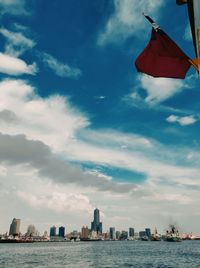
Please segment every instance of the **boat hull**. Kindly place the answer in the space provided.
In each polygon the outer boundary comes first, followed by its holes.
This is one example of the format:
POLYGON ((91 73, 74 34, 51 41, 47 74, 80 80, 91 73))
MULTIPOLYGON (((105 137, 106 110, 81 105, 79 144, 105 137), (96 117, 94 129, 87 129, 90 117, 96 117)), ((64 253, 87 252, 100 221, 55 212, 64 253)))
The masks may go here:
POLYGON ((180 242, 183 240, 179 237, 167 237, 165 241, 170 242, 180 242))
POLYGON ((33 241, 29 240, 23 240, 9 239, 2 239, 1 238, 0 243, 33 243, 33 241))

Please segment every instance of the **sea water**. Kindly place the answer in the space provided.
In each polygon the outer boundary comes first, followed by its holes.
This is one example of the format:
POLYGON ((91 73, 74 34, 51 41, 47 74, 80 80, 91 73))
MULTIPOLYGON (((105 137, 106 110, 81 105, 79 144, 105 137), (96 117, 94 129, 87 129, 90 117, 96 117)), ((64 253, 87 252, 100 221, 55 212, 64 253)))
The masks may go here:
POLYGON ((178 243, 159 241, 161 242, 139 241, 102 241, 98 242, 46 242, 26 244, 0 244, 0 268, 31 268, 35 267, 42 268, 62 268, 66 267, 73 268, 101 267, 108 268, 116 267, 157 268, 200 268, 200 241, 185 241, 178 243))

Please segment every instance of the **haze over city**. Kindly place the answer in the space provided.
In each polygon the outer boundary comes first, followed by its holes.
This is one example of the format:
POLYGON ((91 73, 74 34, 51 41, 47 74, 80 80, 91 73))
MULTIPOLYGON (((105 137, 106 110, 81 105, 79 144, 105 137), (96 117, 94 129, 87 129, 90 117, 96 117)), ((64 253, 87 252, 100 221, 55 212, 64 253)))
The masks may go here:
POLYGON ((21 229, 24 234, 29 224, 34 224, 39 231, 49 230, 49 226, 66 226, 67 230, 80 230, 82 226, 90 224, 95 206, 100 208, 104 231, 113 225, 118 230, 126 230, 130 227, 140 230, 157 227, 162 233, 170 223, 178 226, 180 232, 191 232, 200 233, 199 193, 200 179, 199 157, 200 153, 199 122, 199 101, 200 97, 199 80, 194 70, 190 69, 185 80, 161 78, 155 78, 136 72, 134 61, 150 39, 152 28, 141 13, 147 12, 160 26, 191 58, 195 58, 186 6, 176 7, 175 1, 153 0, 134 1, 130 0, 94 0, 67 0, 52 1, 42 0, 16 0, 8 1, 0 0, 0 202, 0 233, 6 232, 13 218, 22 219, 21 229))

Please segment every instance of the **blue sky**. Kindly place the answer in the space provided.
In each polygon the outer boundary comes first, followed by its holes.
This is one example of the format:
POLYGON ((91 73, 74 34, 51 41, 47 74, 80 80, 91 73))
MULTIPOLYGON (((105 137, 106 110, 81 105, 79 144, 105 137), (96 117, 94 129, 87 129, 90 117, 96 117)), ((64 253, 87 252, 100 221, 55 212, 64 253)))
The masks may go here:
POLYGON ((160 26, 191 58, 195 57, 189 26, 186 6, 177 6, 173 0, 164 1, 140 0, 109 0, 84 1, 78 0, 40 1, 0 0, 0 100, 0 184, 1 214, 4 218, 0 224, 0 232, 5 232, 13 217, 22 218, 24 231, 29 223, 34 223, 41 232, 54 224, 64 225, 70 230, 91 223, 93 207, 98 206, 102 212, 105 232, 109 225, 121 229, 132 226, 138 229, 157 226, 163 231, 171 221, 177 223, 183 231, 192 231, 199 232, 197 207, 199 201, 199 171, 200 141, 198 132, 199 128, 199 79, 192 67, 184 80, 159 78, 153 78, 136 72, 134 61, 149 41, 152 28, 141 14, 146 11, 160 26))

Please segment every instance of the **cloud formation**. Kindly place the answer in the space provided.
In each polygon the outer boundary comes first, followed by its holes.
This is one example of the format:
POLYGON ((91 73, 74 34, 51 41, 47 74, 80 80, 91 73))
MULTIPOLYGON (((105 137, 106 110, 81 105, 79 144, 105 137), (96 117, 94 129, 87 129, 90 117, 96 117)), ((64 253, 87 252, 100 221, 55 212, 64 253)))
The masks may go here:
MULTIPOLYGON (((37 94, 37 90, 30 82, 17 79, 6 79, 0 81, 0 199, 1 206, 0 211, 4 216, 1 220, 1 232, 6 231, 11 219, 14 215, 23 219, 23 224, 30 223, 37 223, 42 231, 59 222, 71 229, 80 228, 82 224, 88 224, 93 217, 89 214, 96 205, 104 212, 104 231, 116 221, 116 228, 127 228, 133 224, 138 229, 143 227, 146 218, 152 226, 163 223, 165 229, 168 217, 178 218, 183 224, 187 223, 190 228, 191 214, 198 229, 199 216, 194 218, 198 211, 200 182, 199 155, 198 146, 189 146, 181 141, 182 146, 173 146, 168 143, 173 136, 164 136, 166 130, 147 132, 142 128, 143 135, 139 135, 141 128, 140 116, 144 119, 144 113, 149 112, 148 118, 155 115, 151 110, 159 110, 159 122, 168 115, 194 114, 192 112, 182 113, 174 109, 160 111, 161 103, 185 89, 194 79, 183 81, 176 80, 172 81, 159 79, 146 79, 141 76, 136 82, 137 90, 132 95, 138 103, 145 110, 132 116, 136 109, 129 110, 115 101, 120 98, 121 91, 111 86, 109 90, 115 92, 116 99, 97 94, 101 91, 106 94, 96 78, 92 79, 97 86, 93 99, 94 103, 86 101, 82 107, 94 109, 101 116, 101 107, 96 108, 95 104, 101 101, 105 102, 105 109, 111 100, 111 108, 107 110, 111 118, 100 118, 97 129, 96 118, 75 106, 69 96, 50 95, 46 85, 38 90, 48 97, 43 98, 37 94), (101 128, 102 124, 112 119, 112 115, 116 110, 120 111, 120 117, 114 125, 109 124, 110 129, 101 128), (166 144, 156 141, 152 136, 165 140, 166 144), (125 113, 127 124, 121 121, 125 113), (137 181, 137 175, 143 179, 137 181), (119 183, 119 178, 125 183, 119 183)), ((0 29, 3 46, 5 40, 5 53, 0 65, 5 74, 12 75, 35 73, 33 66, 17 57, 26 52, 25 56, 36 56, 41 65, 50 69, 44 74, 55 74, 61 77, 77 79, 82 75, 81 66, 72 66, 70 62, 63 60, 60 52, 61 61, 49 54, 36 51, 35 47, 36 43, 31 37, 29 29, 19 24, 14 23, 14 15, 28 15, 25 4, 35 7, 29 1, 17 0, 0 0, 0 13, 6 15, 2 21, 9 27, 0 29), (6 70, 4 62, 9 64, 6 70)), ((113 13, 107 20, 98 37, 98 44, 102 46, 109 44, 121 44, 132 37, 131 42, 134 46, 136 39, 144 37, 140 35, 151 28, 140 13, 147 11, 155 20, 159 15, 159 10, 167 1, 143 0, 139 1, 127 0, 110 0, 109 5, 113 3, 113 13)), ((34 26, 37 21, 42 5, 33 12, 34 17, 27 22, 37 31, 36 36, 46 33, 45 38, 39 38, 44 51, 51 51, 48 42, 45 43, 49 36, 44 27, 40 28, 34 26)), ((192 116, 177 117, 170 120, 183 125, 191 124, 192 116)), ((119 83, 119 87, 127 88, 127 77, 123 78, 125 83, 119 83)), ((106 85, 110 84, 113 78, 107 74, 106 85)), ((70 18, 59 18, 64 26, 70 18)), ((83 38, 79 33, 75 33, 74 38, 83 38)), ((25 23, 26 19, 20 17, 17 21, 25 23)), ((191 129, 186 127, 184 132, 186 136, 191 129)), ((40 78, 34 78, 34 83, 38 85, 40 78)), ((121 50, 125 61, 124 52, 128 43, 121 50)), ((89 47, 83 46, 82 53, 89 47)), ((87 83, 87 93, 91 86, 87 83)), ((168 129, 181 129, 169 126, 168 129)), ((49 9, 47 18, 53 10, 49 9)), ((199 108, 195 102, 194 109, 199 108)), ((89 27, 86 23, 83 30, 89 27)), ((54 27, 54 19, 50 27, 54 27)), ((199 119, 194 115, 192 119, 199 119)))
POLYGON ((27 15, 28 13, 26 9, 26 0, 0 0, 0 6, 1 10, 0 13, 4 14, 6 13, 16 15, 27 15))
POLYGON ((173 115, 171 115, 165 120, 171 123, 178 123, 182 126, 190 125, 195 123, 198 119, 193 116, 194 115, 186 116, 182 116, 184 117, 173 115))
POLYGON ((140 85, 147 93, 147 97, 145 98, 145 102, 151 105, 155 105, 164 101, 179 93, 184 89, 188 87, 187 82, 182 80, 177 79, 163 78, 156 78, 146 75, 140 75, 139 78, 140 85))
POLYGON ((77 166, 71 165, 61 158, 52 153, 50 148, 46 145, 39 141, 27 140, 24 135, 13 136, 0 134, 0 146, 1 150, 0 155, 0 162, 5 163, 12 165, 16 165, 25 164, 30 165, 30 167, 36 169, 40 177, 51 179, 53 181, 59 183, 72 183, 80 185, 87 187, 91 187, 96 188, 101 191, 112 191, 118 193, 128 192, 135 187, 132 185, 120 183, 116 183, 103 177, 97 175, 93 173, 84 172, 77 166))
MULTIPOLYGON (((92 204, 100 204, 106 214, 116 216, 120 208, 120 217, 127 216, 127 207, 134 213, 143 217, 138 223, 140 227, 147 214, 153 224, 158 211, 169 211, 176 204, 176 212, 183 206, 193 206, 198 199, 198 195, 195 191, 200 187, 199 178, 200 172, 198 162, 199 156, 198 152, 190 154, 191 149, 170 148, 152 139, 140 135, 123 133, 112 129, 100 129, 96 130, 91 128, 90 121, 87 115, 72 105, 67 97, 57 96, 51 96, 47 98, 42 98, 36 94, 35 89, 25 81, 11 79, 0 82, 0 126, 1 130, 0 139, 0 175, 2 183, 10 177, 10 185, 15 196, 16 204, 24 204, 28 208, 41 208, 34 214, 43 213, 47 209, 54 213, 60 214, 63 218, 63 211, 68 210, 68 213, 80 214, 88 211, 92 209, 92 204), (122 168, 128 170, 144 174, 146 178, 142 183, 119 183, 113 178, 94 171, 98 166, 122 168), (91 168, 86 170, 80 166, 85 163, 90 164, 91 168), (57 185, 64 190, 56 189, 57 185), (83 206, 77 207, 80 201, 83 206), (147 212, 151 210, 151 216, 147 212), (45 189, 42 193, 40 188, 45 189), (24 180, 20 183, 22 176, 24 180), (25 186, 30 188, 24 190, 25 186), (41 183, 37 185, 39 179, 41 183), (133 203, 138 205, 133 207, 133 203), (102 192, 104 196, 102 201, 102 192)), ((11 190, 2 186, 0 196, 4 201, 5 195, 9 194, 11 190)), ((106 222, 113 222, 105 216, 106 222)), ((167 222, 165 214, 162 221, 167 222)), ((173 209, 173 214, 177 216, 173 209)))
MULTIPOLYGON (((0 28, 0 32, 6 39, 5 50, 5 54, 6 54, 17 57, 21 55, 26 51, 33 48, 36 44, 35 41, 32 40, 23 35, 21 32, 12 32, 4 28, 0 28)), ((16 26, 19 27, 19 26, 20 25, 16 26)))
POLYGON ((58 191, 54 191, 51 193, 43 193, 43 195, 42 196, 35 193, 26 192, 22 191, 18 191, 17 194, 22 200, 28 203, 32 207, 38 210, 45 209, 49 209, 54 211, 58 213, 66 213, 66 211, 71 212, 75 211, 80 213, 81 212, 85 212, 89 213, 92 211, 92 207, 88 198, 88 197, 82 194, 78 194, 68 193, 58 191))
POLYGON ((142 12, 147 12, 152 15, 155 19, 157 18, 159 9, 163 6, 165 1, 161 0, 160 1, 148 0, 141 0, 137 2, 130 0, 119 1, 121 0, 113 0, 114 12, 108 20, 104 29, 98 36, 98 45, 105 45, 109 43, 120 43, 126 41, 130 37, 136 35, 141 35, 141 31, 145 28, 145 21, 142 15, 142 12))
POLYGON ((7 125, 6 123, 1 126, 1 132, 12 134, 25 134, 28 138, 42 141, 48 145, 55 151, 62 151, 67 146, 68 142, 73 142, 79 129, 86 128, 90 123, 85 114, 71 105, 68 98, 57 95, 51 96, 48 98, 42 98, 35 93, 35 89, 30 84, 23 80, 8 79, 0 82, 0 97, 2 100, 0 103, 0 111, 8 110, 18 118, 17 124, 7 125))
POLYGON ((24 74, 28 74, 35 75, 37 71, 37 67, 36 63, 30 64, 32 65, 27 65, 26 62, 18 58, 16 58, 6 54, 4 54, 0 52, 0 72, 6 74, 10 75, 17 76, 24 74))
POLYGON ((59 61, 51 55, 46 53, 40 53, 40 56, 44 64, 50 69, 55 72, 55 74, 61 77, 66 77, 76 79, 78 79, 82 74, 81 70, 78 68, 72 67, 65 63, 63 63, 59 61))
MULTIPOLYGON (((94 165, 104 165, 112 167, 122 168, 131 171, 144 174, 147 180, 156 179, 163 180, 167 179, 179 184, 197 183, 196 179, 199 170, 193 167, 185 160, 188 165, 183 166, 178 163, 179 158, 182 159, 182 153, 176 153, 175 162, 171 163, 172 155, 175 155, 174 151, 171 152, 169 148, 153 140, 134 134, 130 135, 107 129, 95 131, 90 128, 90 122, 86 115, 72 106, 66 97, 58 96, 53 96, 43 99, 36 95, 33 87, 22 80, 6 80, 0 83, 0 108, 2 120, 0 120, 1 126, 1 132, 5 135, 17 135, 24 134, 29 140, 40 141, 42 144, 37 147, 49 152, 55 153, 67 161, 78 163, 89 163, 94 165), (47 148, 41 145, 46 143, 47 148)), ((47 160, 45 155, 46 167, 40 168, 40 175, 52 178, 56 178, 60 171, 59 178, 56 179, 62 182, 69 182, 76 181, 82 185, 85 180, 80 168, 76 169, 79 175, 75 176, 71 175, 67 178, 66 164, 64 160, 60 161, 50 158, 47 160)), ((86 179, 87 184, 102 190, 125 191, 131 186, 116 184, 106 178, 102 182, 102 178, 93 174, 86 179)), ((70 168, 72 175, 74 171, 70 168)), ((45 162, 40 159, 40 163, 45 162)), ((41 151, 40 156, 43 155, 41 151)))

